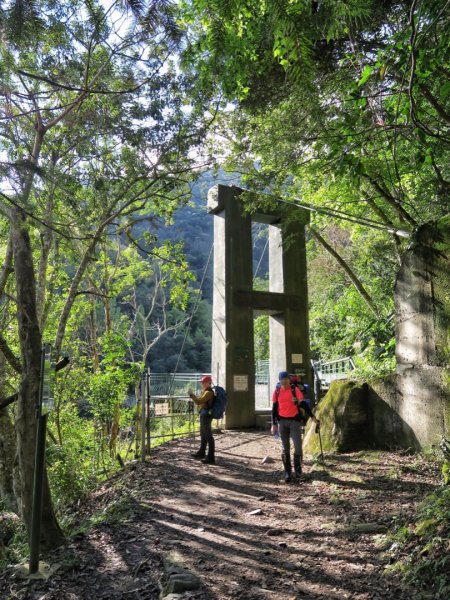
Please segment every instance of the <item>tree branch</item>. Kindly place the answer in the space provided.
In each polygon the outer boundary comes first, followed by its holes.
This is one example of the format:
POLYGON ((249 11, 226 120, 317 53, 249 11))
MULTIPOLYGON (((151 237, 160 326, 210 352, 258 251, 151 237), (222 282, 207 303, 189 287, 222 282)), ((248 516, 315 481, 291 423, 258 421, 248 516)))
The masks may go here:
MULTIPOLYGON (((2 400, 0 403, 0 410, 4 409, 5 408, 9 405, 18 400, 18 394, 17 392, 2 400)), ((55 366, 55 372, 57 372, 62 369, 69 364, 70 360, 68 356, 64 356, 55 366)))
POLYGON ((22 374, 22 366, 20 360, 13 352, 10 348, 6 340, 0 332, 0 350, 9 364, 17 373, 22 374))
POLYGON ((349 277, 358 292, 372 312, 379 319, 379 313, 372 299, 358 278, 347 263, 325 240, 312 226, 309 229, 312 235, 338 263, 343 269, 349 277))

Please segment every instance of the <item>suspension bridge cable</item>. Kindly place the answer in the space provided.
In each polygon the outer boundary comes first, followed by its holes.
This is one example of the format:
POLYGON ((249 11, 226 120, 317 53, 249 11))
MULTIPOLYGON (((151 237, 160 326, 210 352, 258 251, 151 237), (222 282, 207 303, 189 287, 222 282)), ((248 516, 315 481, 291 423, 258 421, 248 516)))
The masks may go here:
POLYGON ((201 295, 201 293, 205 279, 210 260, 213 252, 214 244, 212 244, 211 248, 203 274, 199 289, 198 288, 196 300, 193 307, 192 312, 187 322, 188 324, 185 333, 184 337, 177 360, 170 386, 169 385, 168 396, 172 393, 176 372, 177 374, 178 367, 190 329, 192 321, 197 309, 201 295))
POLYGON ((407 238, 411 237, 411 233, 409 231, 399 228, 390 226, 384 223, 365 217, 358 217, 344 212, 337 209, 318 207, 305 203, 286 199, 272 194, 261 192, 255 192, 251 190, 242 190, 257 195, 263 195, 269 197, 277 202, 314 212, 355 223, 368 227, 388 232, 401 237, 407 238))
POLYGON ((256 278, 263 259, 269 242, 269 236, 267 236, 266 242, 263 250, 261 254, 260 259, 256 268, 255 273, 253 277, 253 282, 254 282, 256 278))
POLYGON ((399 228, 391 227, 387 224, 381 223, 366 217, 357 217, 336 209, 326 208, 318 208, 307 204, 286 200, 275 196, 275 201, 307 210, 311 212, 315 212, 336 218, 363 225, 364 226, 388 232, 402 237, 409 238, 412 234, 405 230, 399 228))

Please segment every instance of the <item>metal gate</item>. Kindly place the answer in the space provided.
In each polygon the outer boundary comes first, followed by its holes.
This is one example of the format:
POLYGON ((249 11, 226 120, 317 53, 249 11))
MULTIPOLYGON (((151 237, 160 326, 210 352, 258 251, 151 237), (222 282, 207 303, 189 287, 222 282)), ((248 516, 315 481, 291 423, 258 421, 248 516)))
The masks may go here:
POLYGON ((201 388, 200 381, 202 374, 198 373, 171 374, 163 373, 151 373, 147 371, 141 380, 139 390, 141 453, 141 458, 145 460, 145 455, 149 453, 151 448, 178 437, 195 437, 199 432, 199 421, 195 404, 188 396, 187 390, 192 389, 196 395, 200 393, 201 388))
MULTIPOLYGON (((153 373, 146 371, 141 380, 139 389, 138 412, 136 426, 137 446, 140 440, 140 454, 143 461, 151 448, 179 437, 190 437, 195 438, 199 433, 199 422, 197 409, 195 404, 188 396, 187 389, 192 389, 197 396, 201 391, 201 383, 202 373, 153 373)), ((256 364, 255 409, 267 409, 270 405, 269 361, 260 361, 256 364)), ((218 420, 213 423, 219 429, 223 424, 223 420, 218 420)))

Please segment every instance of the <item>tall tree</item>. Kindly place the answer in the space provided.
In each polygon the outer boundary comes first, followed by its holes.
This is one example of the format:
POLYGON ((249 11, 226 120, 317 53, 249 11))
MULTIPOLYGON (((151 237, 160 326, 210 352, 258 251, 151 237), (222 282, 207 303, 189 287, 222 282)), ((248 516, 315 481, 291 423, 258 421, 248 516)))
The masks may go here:
MULTIPOLYGON (((8 366, 10 380, 15 370, 19 383, 15 422, 17 469, 10 465, 18 509, 28 529, 31 523, 31 490, 34 469, 35 409, 38 401, 41 340, 53 336, 57 356, 61 353, 70 317, 97 256, 99 245, 113 232, 125 231, 136 214, 169 216, 183 198, 182 188, 193 164, 187 153, 199 140, 204 126, 201 112, 193 105, 189 111, 184 109, 184 95, 191 82, 178 72, 171 57, 179 31, 175 28, 169 3, 151 4, 142 22, 130 20, 120 9, 122 5, 119 1, 105 10, 100 2, 79 3, 39 1, 22 5, 37 8, 42 27, 32 35, 16 44, 14 36, 2 48, 0 106, 3 128, 0 134, 2 187, 1 224, 5 237, 7 268, 2 271, 2 291, 5 298, 14 298, 17 310, 16 335, 3 335, 0 349, 8 366)), ((43 542, 48 548, 63 541, 55 518, 47 479, 44 487, 43 542)), ((11 313, 12 302, 2 304, 3 323, 11 313)))

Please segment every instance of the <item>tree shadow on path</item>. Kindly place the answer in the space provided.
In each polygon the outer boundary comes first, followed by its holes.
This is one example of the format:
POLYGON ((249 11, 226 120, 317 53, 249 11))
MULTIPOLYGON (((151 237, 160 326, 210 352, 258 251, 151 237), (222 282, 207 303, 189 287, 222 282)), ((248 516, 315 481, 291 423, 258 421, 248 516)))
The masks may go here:
POLYGON ((238 431, 216 436, 217 464, 208 466, 191 458, 192 441, 179 439, 153 451, 145 463, 136 462, 114 477, 78 511, 79 523, 89 520, 91 526, 72 538, 69 545, 47 558, 64 566, 47 582, 19 583, 7 578, 5 587, 0 585, 0 597, 60 599, 142 598, 148 600, 159 599, 159 581, 162 575, 162 557, 175 551, 186 567, 201 577, 201 587, 182 596, 194 600, 314 600, 391 598, 409 600, 414 597, 394 577, 386 574, 378 545, 380 534, 351 528, 354 524, 374 523, 384 532, 396 514, 410 513, 427 492, 436 487, 438 479, 428 466, 416 460, 416 468, 408 470, 413 457, 386 452, 366 456, 361 454, 329 455, 324 467, 306 460, 308 479, 288 485, 283 482, 278 447, 273 438, 259 431, 238 431))

